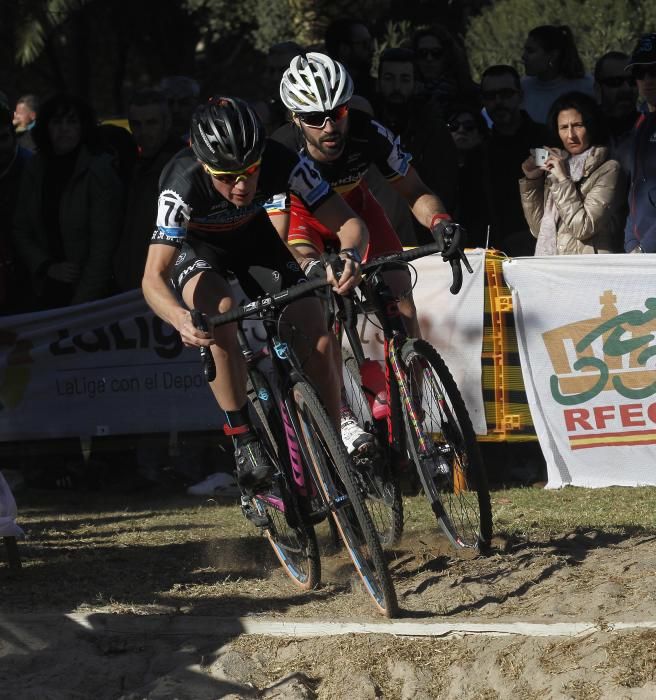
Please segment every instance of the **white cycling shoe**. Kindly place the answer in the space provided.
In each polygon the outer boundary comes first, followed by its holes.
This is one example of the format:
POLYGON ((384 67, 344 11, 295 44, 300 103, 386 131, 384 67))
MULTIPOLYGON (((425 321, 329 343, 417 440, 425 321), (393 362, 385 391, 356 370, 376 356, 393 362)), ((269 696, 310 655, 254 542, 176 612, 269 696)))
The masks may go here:
POLYGON ((341 434, 342 440, 348 451, 349 455, 366 453, 374 448, 375 442, 374 436, 364 431, 357 422, 356 418, 352 411, 348 408, 342 408, 340 412, 341 434))

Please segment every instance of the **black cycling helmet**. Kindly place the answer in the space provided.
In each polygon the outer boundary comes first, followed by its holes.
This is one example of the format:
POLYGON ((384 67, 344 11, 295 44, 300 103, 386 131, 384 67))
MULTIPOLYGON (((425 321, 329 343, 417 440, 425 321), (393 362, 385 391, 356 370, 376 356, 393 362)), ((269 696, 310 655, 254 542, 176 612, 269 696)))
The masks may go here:
POLYGON ((255 112, 242 99, 226 97, 214 97, 206 104, 199 106, 194 112, 191 119, 191 146, 197 158, 206 165, 217 170, 234 171, 249 167, 260 159, 265 143, 265 130, 255 112))

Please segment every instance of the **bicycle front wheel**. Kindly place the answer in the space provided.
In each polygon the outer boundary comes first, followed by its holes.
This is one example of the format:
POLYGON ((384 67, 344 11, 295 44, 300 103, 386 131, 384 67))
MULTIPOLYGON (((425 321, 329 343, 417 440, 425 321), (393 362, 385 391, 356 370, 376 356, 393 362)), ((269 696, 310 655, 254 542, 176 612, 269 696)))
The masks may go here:
POLYGON ((263 531, 281 565, 287 574, 298 587, 304 590, 316 588, 320 581, 321 571, 319 550, 314 527, 297 519, 296 525, 292 526, 287 510, 290 506, 274 492, 255 496, 251 502, 256 511, 267 522, 263 527, 263 531))
POLYGON ((290 482, 286 459, 287 448, 282 419, 276 399, 264 374, 252 367, 249 371, 248 397, 254 412, 254 425, 264 446, 277 468, 278 473, 274 478, 274 485, 271 490, 253 497, 250 501, 252 520, 260 526, 286 573, 298 587, 304 590, 314 589, 319 583, 321 575, 320 553, 313 526, 302 517, 295 495, 290 490, 290 482))
POLYGON ((458 548, 477 548, 483 551, 489 546, 492 534, 492 521, 490 497, 486 473, 469 416, 460 392, 443 359, 430 344, 423 340, 411 339, 405 342, 401 350, 402 367, 406 375, 408 395, 402 397, 409 452, 418 470, 423 487, 444 532, 453 545, 458 548))
POLYGON ((363 387, 357 361, 354 356, 345 353, 343 361, 343 376, 345 391, 350 407, 363 430, 371 433, 376 437, 377 448, 373 454, 365 454, 362 458, 358 455, 352 456, 356 467, 354 476, 363 496, 371 518, 380 540, 384 548, 390 548, 399 542, 403 529, 403 506, 401 488, 389 460, 389 451, 385 448, 386 434, 381 435, 370 409, 369 403, 363 387))
POLYGON ((352 468, 346 449, 313 389, 305 382, 299 382, 293 386, 293 396, 301 429, 307 461, 330 509, 342 539, 360 577, 379 611, 389 618, 395 616, 398 611, 396 593, 387 566, 383 550, 360 490, 354 482, 352 468))

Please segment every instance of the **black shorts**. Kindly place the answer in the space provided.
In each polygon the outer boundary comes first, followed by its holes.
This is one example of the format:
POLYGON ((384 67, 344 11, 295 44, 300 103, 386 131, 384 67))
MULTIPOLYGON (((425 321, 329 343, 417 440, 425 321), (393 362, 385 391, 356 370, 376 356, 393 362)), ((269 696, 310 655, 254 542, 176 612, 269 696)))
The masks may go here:
POLYGON ((180 295, 186 283, 201 272, 212 270, 224 278, 231 273, 237 278, 245 294, 251 299, 278 292, 307 279, 264 212, 250 223, 237 229, 216 235, 216 240, 211 242, 196 238, 186 240, 175 263, 171 276, 172 285, 180 295))

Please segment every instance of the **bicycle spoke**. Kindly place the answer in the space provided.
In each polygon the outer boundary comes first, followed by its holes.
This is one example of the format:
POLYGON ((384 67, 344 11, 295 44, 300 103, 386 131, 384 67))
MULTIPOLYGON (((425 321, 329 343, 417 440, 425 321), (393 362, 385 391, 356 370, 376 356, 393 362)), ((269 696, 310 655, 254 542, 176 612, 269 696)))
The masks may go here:
POLYGON ((486 476, 470 420, 458 389, 441 357, 429 344, 422 341, 407 341, 402 350, 402 355, 412 410, 416 417, 416 427, 409 419, 406 423, 410 436, 410 451, 419 470, 422 481, 444 531, 455 546, 486 548, 491 537, 491 509, 486 476))

